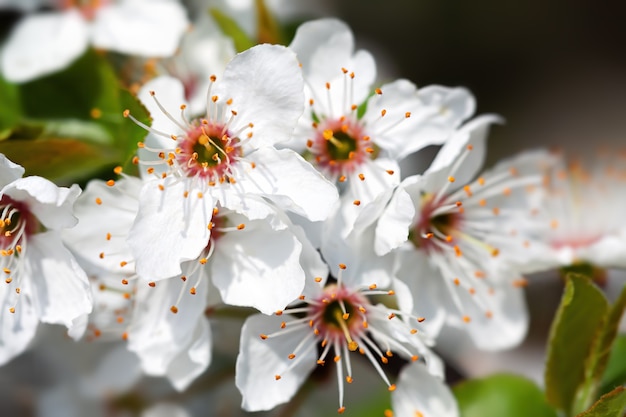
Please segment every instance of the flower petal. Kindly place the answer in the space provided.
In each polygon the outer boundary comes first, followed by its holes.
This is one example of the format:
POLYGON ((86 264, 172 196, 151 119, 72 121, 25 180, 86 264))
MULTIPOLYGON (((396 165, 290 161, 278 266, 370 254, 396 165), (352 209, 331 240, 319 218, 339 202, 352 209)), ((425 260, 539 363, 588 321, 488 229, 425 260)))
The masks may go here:
POLYGON ((247 193, 260 195, 273 201, 280 207, 303 216, 312 221, 318 221, 323 220, 328 216, 333 205, 338 198, 337 188, 325 178, 298 154, 288 149, 277 150, 268 147, 259 149, 252 153, 246 158, 256 164, 256 168, 247 168, 246 172, 238 182, 238 186, 243 188, 247 193))
POLYGON ((53 183, 48 180, 41 177, 31 176, 30 177, 20 178, 9 184, 2 189, 2 194, 6 195, 19 202, 23 202, 28 208, 46 228, 54 230, 71 227, 77 223, 77 218, 72 214, 74 202, 80 194, 81 190, 79 186, 75 184, 70 188, 58 187, 53 183))
POLYGON ((292 319, 288 317, 253 315, 246 320, 241 331, 240 350, 237 358, 235 383, 242 395, 242 408, 247 411, 255 411, 268 410, 291 399, 316 365, 317 349, 308 349, 300 355, 291 360, 287 358, 299 342, 312 332, 308 325, 300 326, 296 330, 282 336, 272 337, 262 340, 259 335, 270 332, 274 329, 279 329, 282 321, 289 323, 292 319), (280 375, 280 379, 276 380, 276 375, 280 375))
POLYGON ((408 240, 409 234, 409 229, 415 215, 415 209, 414 204, 410 196, 402 187, 398 187, 396 191, 381 215, 376 226, 376 237, 374 247, 376 254, 383 255, 400 246, 408 240))
POLYGON ((93 44, 98 48, 106 49, 128 54, 152 57, 165 57, 173 55, 177 48, 183 34, 189 25, 184 7, 177 2, 153 0, 149 1, 129 0, 124 0, 116 4, 103 6, 96 13, 92 29, 93 44))
POLYGON ((139 197, 139 211, 136 219, 130 231, 128 242, 136 261, 136 269, 139 275, 146 277, 151 280, 157 280, 171 277, 181 273, 181 262, 197 258, 209 241, 210 233, 208 226, 211 220, 214 201, 210 195, 206 194, 201 198, 197 198, 197 193, 192 190, 185 190, 185 183, 166 183, 162 192, 158 186, 158 180, 145 183, 139 197), (189 192, 189 198, 183 197, 185 191, 189 192))
POLYGON ((265 44, 256 46, 238 55, 228 64, 222 80, 218 80, 214 87, 215 95, 226 100, 233 98, 232 108, 238 113, 232 123, 233 130, 244 128, 252 122, 253 142, 255 147, 266 146, 288 140, 303 110, 304 102, 302 73, 293 52, 282 46, 265 44))
POLYGON ((65 248, 58 233, 51 231, 30 236, 27 241, 28 245, 25 251, 26 272, 30 278, 30 283, 36 309, 42 322, 63 324, 69 328, 73 325, 73 320, 82 315, 90 313, 92 309, 92 296, 88 280, 86 275, 69 251, 65 248))
POLYGON ((284 308, 301 294, 304 287, 305 276, 300 263, 302 245, 289 229, 276 231, 266 221, 247 221, 245 229, 223 234, 215 243, 216 248, 211 260, 211 276, 214 284, 220 291, 221 297, 226 304, 255 307, 265 314, 270 314, 284 308))
POLYGON ((391 395, 391 399, 395 417, 413 417, 417 415, 425 417, 457 417, 460 415, 456 401, 451 391, 440 379, 433 376, 427 371, 426 367, 419 363, 413 363, 404 367, 399 376, 397 384, 397 388, 391 395))
POLYGON ((18 23, 11 33, 3 48, 1 59, 2 72, 7 80, 14 82, 25 82, 56 71, 65 68, 85 51, 88 45, 88 27, 85 21, 78 11, 73 8, 64 12, 27 15, 18 23))
POLYGON ((10 289, 8 285, 1 285, 0 291, 0 366, 5 364, 25 350, 35 334, 38 324, 38 316, 32 300, 25 289, 24 293, 20 294, 19 304, 15 305, 16 299, 15 292, 10 289), (15 306, 15 313, 9 313, 9 309, 15 306))
POLYGON ((22 177, 25 171, 23 167, 10 161, 4 154, 0 154, 0 187, 3 187, 8 184, 22 177))

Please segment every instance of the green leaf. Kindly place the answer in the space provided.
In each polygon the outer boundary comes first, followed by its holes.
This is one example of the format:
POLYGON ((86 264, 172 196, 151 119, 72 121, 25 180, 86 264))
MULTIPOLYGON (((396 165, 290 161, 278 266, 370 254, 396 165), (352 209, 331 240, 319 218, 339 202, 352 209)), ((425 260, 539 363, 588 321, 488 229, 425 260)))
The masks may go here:
POLYGON ((615 303, 611 308, 603 333, 602 338, 597 351, 593 372, 593 381, 595 385, 596 393, 606 369, 614 342, 616 338, 620 322, 626 306, 626 285, 615 303))
POLYGON ((108 165, 112 166, 118 161, 119 155, 113 148, 85 142, 71 138, 40 138, 42 139, 26 140, 14 139, 0 142, 0 153, 5 154, 11 161, 19 161, 29 175, 37 175, 48 178, 62 184, 69 184, 77 178, 84 178, 96 172, 104 166, 108 165))
POLYGON ((567 416, 575 415, 577 411, 582 411, 588 407, 590 398, 588 390, 581 391, 589 377, 589 370, 592 363, 591 358, 601 339, 605 321, 608 315, 609 307, 608 303, 602 292, 585 277, 573 274, 569 274, 565 291, 551 328, 549 339, 545 376, 546 396, 549 403, 567 416), (587 407, 581 409, 584 403, 587 407))
POLYGON ((257 28, 258 43, 285 44, 284 36, 280 27, 276 20, 266 5, 264 0, 256 0, 257 19, 258 29, 257 28))
POLYGON ((5 152, 9 158, 25 167, 27 175, 40 175, 60 183, 87 180, 88 176, 115 165, 133 166, 129 163, 136 152, 136 143, 145 137, 146 131, 122 115, 125 109, 129 109, 133 116, 150 126, 149 114, 134 96, 120 86, 115 72, 105 59, 93 51, 88 51, 67 69, 19 86, 22 109, 22 118, 7 140, 0 143, 0 152, 5 152))
POLYGON ((612 390, 616 387, 626 383, 626 334, 622 334, 615 339, 608 362, 604 376, 603 376, 601 393, 606 393, 612 390))
POLYGON ((626 409, 626 389, 622 386, 621 386, 604 395, 588 410, 578 415, 577 417, 622 417, 626 409))
POLYGON ((19 122, 21 115, 21 102, 17 85, 9 83, 0 76, 0 102, 2 107, 0 113, 0 140, 7 138, 19 122))
POLYGON ((505 374, 498 374, 482 379, 469 380, 459 384, 452 389, 457 399, 462 417, 556 417, 556 413, 547 403, 542 391, 531 381, 521 376, 505 374))
POLYGON ((255 45, 255 43, 233 19, 218 9, 213 8, 210 9, 210 13, 224 34, 232 38, 237 52, 241 52, 250 48, 255 45))

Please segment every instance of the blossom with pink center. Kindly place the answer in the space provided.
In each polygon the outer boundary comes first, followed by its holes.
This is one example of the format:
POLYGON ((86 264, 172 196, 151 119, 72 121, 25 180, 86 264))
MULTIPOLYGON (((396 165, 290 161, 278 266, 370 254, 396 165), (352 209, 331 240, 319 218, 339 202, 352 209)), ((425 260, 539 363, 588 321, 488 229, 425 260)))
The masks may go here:
POLYGON ((40 2, 54 7, 55 11, 27 14, 13 29, 4 45, 0 59, 1 70, 5 78, 12 82, 25 82, 67 67, 91 45, 96 48, 147 57, 163 57, 173 55, 182 36, 188 25, 188 20, 184 9, 177 0, 96 0, 86 1, 59 0, 40 2))
POLYGON ((322 19, 305 23, 299 27, 289 48, 295 51, 302 66, 305 82, 305 111, 289 146, 301 152, 332 181, 346 186, 344 192, 355 206, 365 206, 383 192, 399 183, 400 178, 398 161, 428 145, 441 144, 456 127, 474 112, 474 100, 466 89, 435 86, 419 89, 407 80, 398 80, 373 90, 376 73, 374 58, 365 50, 354 51, 354 42, 352 33, 345 23, 334 19, 322 19))
POLYGON ((562 154, 554 154, 552 164, 546 164, 543 171, 545 173, 542 198, 536 202, 536 215, 532 224, 528 224, 522 232, 528 237, 530 243, 526 255, 520 262, 520 268, 527 272, 534 272, 551 268, 571 266, 577 264, 587 264, 600 268, 626 268, 626 230, 623 225, 623 214, 626 209, 626 200, 622 197, 626 189, 626 159, 621 152, 610 152, 605 149, 590 157, 567 158, 562 154))
POLYGON ((180 263, 180 273, 157 281, 153 276, 137 274, 133 257, 127 239, 140 206, 139 195, 144 181, 131 177, 125 177, 113 184, 100 181, 91 181, 76 205, 80 222, 76 229, 63 234, 65 241, 83 263, 95 281, 97 295, 96 316, 89 321, 87 334, 94 338, 115 337, 127 339, 129 349, 138 355, 143 371, 149 375, 168 377, 176 389, 183 390, 207 368, 211 360, 211 330, 205 312, 208 307, 223 303, 255 307, 268 314, 282 308, 302 293, 306 275, 326 274, 327 270, 315 250, 306 240, 302 232, 290 224, 285 215, 275 211, 272 217, 252 220, 225 208, 215 208, 210 222, 211 234, 197 258, 180 263))
POLYGON ((393 291, 378 289, 376 284, 364 285, 360 284, 361 277, 349 276, 354 278, 344 280, 342 275, 347 266, 340 264, 338 270, 336 283, 325 283, 325 278, 317 277, 301 297, 286 309, 276 312, 274 316, 255 315, 248 318, 243 326, 236 368, 236 384, 243 396, 242 407, 248 411, 267 410, 287 401, 292 397, 316 366, 325 366, 332 361, 336 365, 339 394, 339 414, 346 410, 343 402, 345 383, 353 383, 351 355, 362 354, 375 369, 391 392, 397 387, 389 379, 383 367, 395 353, 410 361, 424 360, 431 374, 442 378, 442 363, 427 347, 428 340, 416 328, 425 318, 401 314, 398 310, 370 301, 371 295, 393 295, 393 291))
MULTIPOLYGON (((59 232, 63 229, 72 227, 77 223, 71 208, 81 191, 76 184, 70 188, 58 187, 44 178, 33 176, 22 178, 24 169, 8 160, 4 155, 0 154, 0 266, 4 275, 3 282, 0 286, 0 365, 24 351, 34 336, 38 322, 62 324, 72 330, 80 317, 91 312, 92 302, 87 277, 74 258, 62 243, 59 232)), ((78 332, 71 332, 72 336, 79 336, 78 332)))
POLYGON ((377 208, 364 213, 353 233, 374 229, 374 250, 379 256, 392 252, 396 253, 395 284, 397 292, 408 292, 413 296, 411 302, 400 307, 409 311, 416 308, 429 317, 443 314, 448 324, 464 328, 478 348, 494 350, 515 346, 523 339, 527 328, 527 317, 522 291, 525 281, 512 266, 515 260, 524 250, 524 238, 515 230, 532 215, 529 197, 541 182, 540 164, 548 158, 544 152, 529 153, 506 161, 475 179, 484 157, 485 141, 490 124, 500 121, 496 116, 482 116, 467 123, 444 145, 428 170, 424 174, 406 178, 389 199, 381 201, 377 208))
POLYGON ((337 189, 295 152, 287 149, 277 150, 273 145, 288 138, 302 110, 302 77, 295 55, 284 46, 260 45, 238 55, 228 65, 221 81, 213 75, 207 95, 206 111, 202 118, 190 119, 186 117, 182 84, 174 78, 160 77, 145 86, 140 95, 154 119, 145 142, 140 144, 139 165, 146 181, 139 196, 139 211, 128 240, 135 259, 138 274, 158 280, 181 274, 181 263, 195 259, 204 251, 211 236, 214 210, 217 206, 247 220, 240 223, 247 228, 247 222, 265 219, 277 229, 284 229, 284 222, 277 220, 270 202, 283 210, 291 211, 312 221, 319 221, 327 217, 337 197, 337 189), (181 109, 180 117, 174 117, 168 111, 174 104, 181 109))

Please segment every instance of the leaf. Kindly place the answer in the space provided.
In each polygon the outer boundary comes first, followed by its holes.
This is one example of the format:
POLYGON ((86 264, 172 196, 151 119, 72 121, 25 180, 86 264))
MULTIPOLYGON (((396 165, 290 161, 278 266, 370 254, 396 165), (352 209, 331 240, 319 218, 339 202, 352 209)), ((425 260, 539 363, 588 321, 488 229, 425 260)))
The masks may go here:
POLYGON ((570 274, 567 279, 565 291, 551 328, 548 345, 547 360, 545 374, 546 398, 551 405, 560 410, 567 416, 573 415, 574 403, 581 404, 588 401, 588 397, 581 398, 579 390, 584 384, 588 375, 587 368, 590 364, 590 358, 600 340, 609 308, 608 303, 601 291, 586 278, 580 275, 570 274))
POLYGON ((275 18, 267 7, 264 0, 256 0, 255 2, 257 13, 257 18, 258 30, 257 28, 258 43, 285 44, 285 40, 281 29, 275 18))
POLYGON ((452 389, 457 399, 462 417, 556 417, 556 413, 547 403, 542 391, 531 381, 521 376, 505 374, 498 374, 482 379, 469 380, 459 384, 452 389))
POLYGON ((210 13, 224 34, 230 37, 233 41, 237 52, 241 52, 250 48, 256 44, 233 19, 218 9, 213 8, 210 9, 210 13))
POLYGON ((593 371, 593 379, 596 386, 596 392, 607 366, 613 345, 617 335, 619 325, 626 306, 626 286, 625 286, 619 296, 609 313, 608 319, 604 329, 600 345, 598 347, 596 361, 593 371))
POLYGON ((604 395, 588 410, 578 415, 577 417, 622 417, 626 408, 626 389, 622 386, 621 386, 604 395))
POLYGON ((614 342, 602 382, 601 393, 606 393, 612 390, 616 387, 626 383, 626 334, 618 336, 614 342))
POLYGON ((113 148, 81 141, 73 138, 41 138, 43 139, 26 140, 14 139, 0 142, 0 153, 5 154, 11 161, 19 161, 29 175, 39 175, 50 179, 62 184, 69 184, 77 178, 86 177, 108 165, 112 167, 119 159, 119 153, 113 148))
POLYGON ((18 123, 21 117, 21 102, 17 85, 9 83, 0 75, 0 102, 2 106, 0 113, 0 140, 7 138, 18 123))

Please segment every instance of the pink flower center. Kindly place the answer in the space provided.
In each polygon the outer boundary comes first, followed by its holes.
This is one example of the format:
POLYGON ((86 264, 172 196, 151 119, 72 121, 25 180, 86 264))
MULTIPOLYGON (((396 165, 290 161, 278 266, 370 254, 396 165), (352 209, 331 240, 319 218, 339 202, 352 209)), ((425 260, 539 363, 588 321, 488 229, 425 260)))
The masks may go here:
POLYGON ((328 286, 324 290, 323 295, 319 297, 318 302, 311 307, 310 315, 313 317, 318 317, 315 324, 318 330, 329 339, 341 339, 345 338, 349 344, 352 343, 352 339, 358 339, 360 335, 364 333, 363 321, 365 320, 363 311, 365 306, 369 305, 367 299, 361 294, 333 284, 328 286))
POLYGON ((196 177, 223 182, 232 174, 230 167, 241 154, 241 148, 235 146, 240 142, 237 137, 231 137, 229 132, 223 125, 203 120, 200 124, 191 127, 179 143, 179 151, 176 157, 178 163, 186 173, 188 177, 196 177))
POLYGON ((445 243, 451 245, 452 239, 451 235, 453 230, 458 229, 462 218, 462 210, 449 210, 445 208, 449 205, 445 201, 445 197, 436 200, 434 195, 423 195, 419 219, 409 234, 410 240, 418 247, 427 251, 440 250, 439 243, 445 243))

